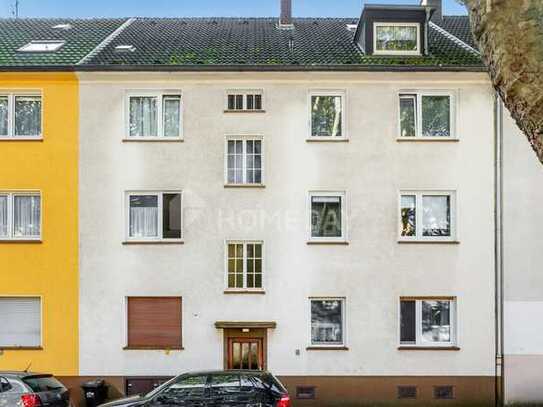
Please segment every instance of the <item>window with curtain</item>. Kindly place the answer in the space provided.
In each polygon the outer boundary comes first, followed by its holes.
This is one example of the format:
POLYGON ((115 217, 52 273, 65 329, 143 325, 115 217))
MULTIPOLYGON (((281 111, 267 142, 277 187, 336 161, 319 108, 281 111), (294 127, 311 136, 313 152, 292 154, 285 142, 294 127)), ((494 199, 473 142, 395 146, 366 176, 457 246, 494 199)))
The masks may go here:
POLYGON ((417 298, 401 299, 400 304, 400 343, 406 345, 450 345, 455 343, 455 326, 454 322, 455 314, 455 300, 446 298, 441 299, 437 298, 417 298))
POLYGON ((453 105, 454 99, 452 94, 433 92, 418 92, 411 94, 400 94, 399 99, 400 131, 400 138, 454 138, 453 129, 453 105))
POLYGON ((345 238, 344 221, 344 205, 345 197, 344 193, 338 192, 326 193, 310 192, 311 228, 310 238, 318 240, 336 240, 345 238))
POLYGON ((400 240, 453 240, 455 237, 456 213, 455 194, 453 191, 433 191, 423 192, 411 191, 409 192, 402 192, 400 198, 400 240))
POLYGON ((16 138, 41 138, 42 134, 42 97, 39 95, 28 95, 12 93, 10 94, 0 94, 0 137, 7 138, 11 137, 16 138))
POLYGON ((416 23, 374 23, 374 53, 405 54, 420 54, 420 40, 419 36, 420 24, 416 23))
POLYGON ((135 95, 129 97, 129 138, 161 139, 174 138, 180 138, 182 135, 182 106, 181 95, 177 94, 157 94, 155 95, 135 95))
POLYGON ((340 346, 344 345, 344 299, 338 298, 328 298, 324 299, 310 299, 311 309, 311 345, 325 345, 340 346))
POLYGON ((37 347, 41 346, 41 300, 37 297, 0 297, 0 348, 17 347, 37 347))
POLYGON ((259 289, 263 287, 263 282, 262 278, 263 270, 263 263, 262 242, 255 242, 242 241, 238 242, 227 242, 227 288, 232 289, 259 289))
POLYGON ((344 131, 344 114, 343 110, 344 98, 343 94, 316 93, 312 92, 310 99, 311 105, 311 137, 327 137, 340 138, 345 136, 344 131))
POLYGON ((127 193, 128 217, 128 240, 154 240, 181 239, 182 207, 181 192, 146 192, 144 193, 127 193))
POLYGON ((41 235, 41 196, 37 193, 19 193, 15 192, 3 193, 0 192, 0 239, 27 240, 39 239, 41 235))
POLYGON ((251 184, 262 184, 263 180, 263 160, 262 139, 238 138, 228 138, 226 144, 226 183, 234 185, 251 184))

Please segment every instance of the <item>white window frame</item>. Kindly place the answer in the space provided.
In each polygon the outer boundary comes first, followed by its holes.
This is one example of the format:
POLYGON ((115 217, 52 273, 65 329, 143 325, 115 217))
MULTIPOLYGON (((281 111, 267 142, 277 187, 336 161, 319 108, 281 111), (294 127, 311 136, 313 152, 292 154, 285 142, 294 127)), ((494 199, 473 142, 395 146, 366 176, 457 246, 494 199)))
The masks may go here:
POLYGON ((422 90, 402 90, 398 92, 397 115, 397 139, 404 141, 410 140, 425 141, 437 141, 458 140, 458 136, 456 130, 456 108, 457 92, 453 90, 422 90), (446 137, 432 136, 422 136, 422 96, 444 96, 449 97, 450 103, 449 117, 450 129, 450 136, 446 137), (407 137, 401 136, 401 110, 400 103, 402 98, 413 98, 415 96, 415 137, 407 137))
POLYGON ((27 53, 53 53, 59 50, 65 45, 66 41, 62 40, 33 40, 21 47, 16 51, 27 53), (56 45, 50 49, 32 49, 33 46, 38 45, 54 45, 52 44, 56 45))
POLYGON ((309 313, 309 333, 308 348, 328 348, 332 349, 337 348, 343 348, 347 347, 347 322, 346 324, 347 310, 346 311, 347 304, 346 297, 338 296, 321 296, 315 297, 311 296, 308 301, 309 313), (320 343, 313 343, 312 338, 312 312, 311 305, 312 301, 337 301, 341 301, 342 305, 342 344, 329 344, 318 342, 320 343))
POLYGON ((42 237, 43 219, 43 199, 41 191, 30 190, 32 191, 0 191, 0 196, 7 196, 8 227, 7 236, 0 236, 0 241, 41 241, 42 237), (15 218, 14 215, 14 204, 13 206, 14 197, 18 196, 38 196, 40 199, 40 223, 39 228, 40 234, 33 236, 13 236, 15 218))
POLYGON ((265 267, 265 263, 264 240, 243 240, 227 239, 224 246, 225 250, 225 277, 224 284, 226 292, 255 292, 260 293, 265 291, 265 280, 266 276, 265 267), (261 244, 262 262, 262 287, 247 287, 247 266, 246 262, 247 258, 247 244, 261 244), (228 253, 228 244, 239 244, 243 245, 243 287, 241 288, 228 286, 228 262, 229 258, 228 253))
POLYGON ((4 91, 0 90, 0 97, 8 97, 8 135, 0 135, 0 140, 43 140, 44 103, 44 99, 41 91, 4 91), (15 134, 15 101, 17 97, 39 97, 41 102, 40 125, 40 134, 35 135, 17 136, 15 134))
POLYGON ((183 227, 184 223, 183 219, 184 207, 184 199, 182 190, 174 190, 167 189, 163 190, 131 190, 124 193, 125 228, 125 242, 183 242, 184 236, 184 232, 183 227), (158 198, 157 202, 158 208, 158 214, 157 237, 130 237, 130 197, 138 195, 156 195, 158 198), (181 212, 180 216, 181 236, 180 238, 163 238, 163 194, 180 194, 181 204, 181 212))
POLYGON ((308 135, 306 139, 308 141, 345 141, 349 139, 348 134, 347 121, 348 117, 347 112, 347 91, 344 89, 310 89, 307 96, 308 114, 308 135), (341 136, 313 136, 312 121, 312 96, 326 96, 341 97, 342 114, 341 115, 341 136))
POLYGON ((262 135, 228 135, 225 137, 224 152, 224 182, 225 186, 238 186, 257 187, 265 185, 265 152, 264 139, 262 135), (242 175, 243 181, 240 183, 230 183, 228 179, 228 141, 242 141, 243 148, 242 155, 242 175), (261 183, 247 183, 247 153, 246 142, 249 141, 261 141, 261 183))
POLYGON ((176 90, 150 90, 130 91, 126 92, 125 101, 125 109, 124 132, 125 134, 123 140, 126 141, 162 141, 166 142, 171 141, 183 141, 184 137, 184 100, 182 91, 178 89, 176 90), (157 137, 150 136, 140 137, 134 136, 130 136, 130 99, 138 97, 146 98, 151 97, 155 97, 157 100, 157 137), (164 110, 163 106, 164 98, 167 98, 168 96, 179 97, 180 101, 180 111, 179 136, 164 136, 164 110))
MULTIPOLYGON (((40 331, 40 344, 36 347, 31 347, 31 349, 37 348, 38 349, 43 349, 44 322, 44 314, 43 310, 44 304, 44 300, 42 295, 0 295, 0 298, 29 299, 38 299, 40 304, 40 325, 39 323, 40 331)), ((17 346, 13 347, 9 347, 0 345, 0 349, 13 348, 17 349, 17 346)), ((25 348, 24 346, 20 348, 25 348)))
POLYGON ((403 242, 457 242, 458 237, 457 226, 458 213, 457 204, 457 190, 425 190, 409 189, 399 191, 398 198, 398 241, 403 242), (423 236, 423 196, 449 196, 450 202, 450 236, 423 236), (416 236, 401 236, 402 224, 402 218, 401 214, 402 206, 401 201, 403 195, 416 196, 416 216, 415 220, 416 236))
POLYGON ((226 113, 237 112, 259 112, 261 113, 265 111, 265 106, 264 93, 263 89, 226 89, 224 96, 224 110, 226 113), (243 95, 243 105, 242 109, 229 109, 228 103, 228 99, 230 95, 243 95), (261 109, 247 109, 247 95, 261 95, 261 109))
POLYGON ((308 194, 307 202, 308 208, 308 243, 345 243, 348 241, 347 226, 347 195, 346 191, 339 190, 335 191, 331 190, 325 190, 321 191, 317 190, 311 190, 308 194), (341 197, 341 229, 342 235, 339 237, 312 237, 312 197, 341 197))
POLYGON ((398 22, 373 22, 373 55, 407 55, 414 56, 421 55, 420 26, 420 23, 398 22), (399 26, 404 27, 416 27, 417 31, 417 46, 416 50, 404 51, 406 50, 377 50, 377 27, 397 27, 399 26))
POLYGON ((410 347, 414 348, 423 347, 445 348, 456 347, 459 345, 458 336, 458 298, 456 297, 443 296, 427 297, 421 296, 423 297, 400 297, 398 304, 398 326, 397 328, 398 346, 403 348, 410 347), (451 340, 448 342, 432 342, 424 341, 422 335, 422 301, 450 301, 450 336, 451 340), (401 303, 404 301, 415 301, 415 325, 416 339, 415 343, 401 342, 401 303))

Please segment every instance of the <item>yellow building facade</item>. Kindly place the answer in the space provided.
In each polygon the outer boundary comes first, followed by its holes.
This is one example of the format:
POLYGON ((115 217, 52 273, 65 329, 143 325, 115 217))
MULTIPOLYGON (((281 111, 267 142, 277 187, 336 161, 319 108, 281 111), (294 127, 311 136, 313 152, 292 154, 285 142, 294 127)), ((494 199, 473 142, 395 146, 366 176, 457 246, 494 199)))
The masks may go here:
POLYGON ((18 130, 13 130, 14 106, 9 106, 9 119, 4 120, 12 126, 11 134, 5 129, 4 137, 0 137, 0 197, 7 203, 4 207, 12 211, 16 204, 14 196, 31 192, 39 197, 41 229, 39 235, 28 239, 16 233, 18 226, 11 216, 7 216, 9 223, 0 239, 0 300, 11 300, 32 298, 39 302, 40 312, 40 332, 33 332, 42 339, 31 346, 21 346, 15 342, 13 346, 0 345, 0 370, 23 370, 29 366, 32 371, 48 372, 60 376, 78 376, 78 299, 79 295, 78 258, 78 131, 79 103, 78 80, 74 73, 21 73, 0 73, 0 104, 16 100, 17 95, 21 95, 17 109, 25 109, 25 96, 36 96, 41 102, 41 137, 27 137, 14 135, 18 130))

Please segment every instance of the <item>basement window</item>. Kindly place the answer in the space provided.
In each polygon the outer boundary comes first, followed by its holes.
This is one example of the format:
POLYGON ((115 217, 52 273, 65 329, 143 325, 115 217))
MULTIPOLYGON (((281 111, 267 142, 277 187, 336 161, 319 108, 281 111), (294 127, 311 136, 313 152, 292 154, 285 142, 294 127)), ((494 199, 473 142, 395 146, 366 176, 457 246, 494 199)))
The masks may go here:
POLYGON ((41 40, 37 41, 32 41, 17 50, 20 52, 33 53, 38 53, 55 52, 59 50, 65 43, 65 41, 55 40, 41 40))

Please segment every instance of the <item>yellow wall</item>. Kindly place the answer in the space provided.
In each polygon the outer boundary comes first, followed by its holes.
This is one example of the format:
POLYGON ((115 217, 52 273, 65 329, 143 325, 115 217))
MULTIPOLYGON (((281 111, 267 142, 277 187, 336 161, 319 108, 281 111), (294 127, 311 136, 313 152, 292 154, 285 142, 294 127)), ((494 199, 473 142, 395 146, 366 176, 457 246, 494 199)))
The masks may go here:
POLYGON ((78 375, 78 164, 78 83, 76 75, 71 73, 0 73, 0 89, 15 91, 21 89, 41 90, 43 111, 43 141, 0 141, 0 190, 39 189, 42 195, 42 243, 32 243, 0 242, 0 296, 21 295, 42 296, 42 340, 43 350, 4 350, 0 357, 0 370, 11 369, 22 370, 31 362, 33 371, 49 372, 58 375, 78 375))

